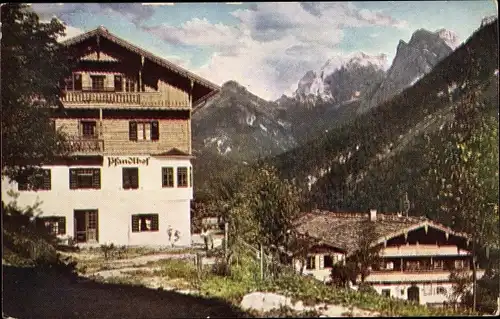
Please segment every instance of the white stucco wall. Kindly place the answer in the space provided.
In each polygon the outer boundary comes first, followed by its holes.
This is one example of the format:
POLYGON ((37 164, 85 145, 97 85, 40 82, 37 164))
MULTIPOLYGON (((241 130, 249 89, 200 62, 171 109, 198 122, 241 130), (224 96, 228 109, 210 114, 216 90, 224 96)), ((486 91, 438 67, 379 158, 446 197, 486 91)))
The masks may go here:
MULTIPOLYGON (((168 239, 167 230, 169 226, 180 232, 180 238, 176 246, 190 246, 191 240, 190 200, 194 197, 192 185, 186 188, 162 188, 162 167, 174 167, 174 185, 177 185, 176 167, 188 167, 193 170, 189 159, 163 159, 150 157, 148 165, 142 164, 123 164, 116 166, 108 166, 108 160, 105 156, 102 166, 43 166, 51 170, 51 190, 43 191, 20 191, 17 203, 20 208, 40 202, 40 208, 44 216, 66 216, 66 236, 74 236, 74 209, 98 209, 99 244, 112 243, 119 245, 168 245, 168 239), (101 189, 69 189, 69 168, 101 168, 101 189), (159 214, 159 232, 145 232, 131 233, 131 216, 137 214, 159 214), (122 167, 139 167, 139 188, 132 190, 123 190, 122 185, 122 167)), ((2 178, 2 198, 6 203, 14 199, 7 194, 9 190, 18 191, 16 183, 9 183, 6 178, 2 178)), ((138 157, 144 159, 147 157, 138 157)))

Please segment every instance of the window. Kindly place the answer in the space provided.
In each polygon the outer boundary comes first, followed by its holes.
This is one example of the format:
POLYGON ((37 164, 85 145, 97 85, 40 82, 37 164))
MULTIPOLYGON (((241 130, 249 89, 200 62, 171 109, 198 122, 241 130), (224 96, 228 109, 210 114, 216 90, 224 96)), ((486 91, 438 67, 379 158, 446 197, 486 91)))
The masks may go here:
POLYGON ((139 232, 158 231, 159 229, 158 214, 139 214, 137 215, 132 215, 132 232, 139 232))
POLYGON ((114 87, 116 92, 122 92, 123 90, 122 76, 120 75, 115 75, 114 78, 114 87))
POLYGON ((142 122, 130 121, 129 124, 129 140, 133 141, 144 140, 159 140, 159 121, 154 121, 142 122))
POLYGON ((82 79, 81 74, 75 73, 69 77, 64 80, 64 89, 67 91, 71 91, 75 90, 80 91, 82 90, 82 79))
POLYGON ((100 76, 91 76, 92 86, 92 90, 95 91, 104 91, 104 86, 105 76, 98 75, 100 76))
POLYGON ((455 260, 454 263, 455 269, 463 269, 467 268, 468 264, 467 261, 463 260, 455 260))
POLYGON ((443 269, 444 264, 443 260, 435 260, 434 259, 433 264, 434 269, 443 269))
POLYGON ((391 295, 391 290, 389 289, 382 289, 381 291, 381 295, 385 297, 390 297, 391 295))
POLYGON ((19 181, 18 186, 18 190, 21 191, 34 190, 32 191, 45 190, 51 190, 51 169, 41 169, 36 171, 33 175, 28 176, 22 176, 19 181))
POLYGON ((66 234, 66 218, 64 217, 40 217, 39 222, 43 224, 43 225, 49 232, 50 233, 54 235, 62 235, 66 234))
POLYGON ((386 262, 385 265, 385 269, 389 270, 393 270, 394 268, 394 263, 392 262, 386 262))
POLYGON ((189 170, 189 182, 191 186, 192 188, 193 186, 193 178, 192 167, 190 167, 189 170))
POLYGON ((315 269, 315 256, 308 256, 307 258, 306 265, 306 269, 312 270, 310 269, 315 269))
POLYGON ((123 181, 123 189, 137 189, 138 187, 138 168, 124 168, 122 169, 123 181))
POLYGON ((93 168, 87 169, 79 168, 77 169, 70 169, 70 189, 101 189, 101 176, 99 168, 93 168))
POLYGON ((333 257, 330 255, 324 255, 324 268, 329 268, 333 267, 334 261, 333 262, 333 257))
POLYGON ((81 121, 82 132, 82 136, 85 138, 95 138, 96 136, 96 122, 94 121, 81 121))
POLYGON ((174 187, 174 174, 173 167, 163 167, 162 170, 162 186, 165 187, 174 187))
POLYGON ((135 80, 128 78, 126 78, 125 83, 125 91, 128 92, 135 92, 135 84, 136 84, 135 80))
POLYGON ((178 167, 177 170, 177 186, 180 187, 188 187, 188 168, 186 167, 178 167))
POLYGON ((446 295, 447 293, 447 292, 446 288, 442 287, 443 286, 438 286, 436 290, 436 293, 439 295, 446 295))

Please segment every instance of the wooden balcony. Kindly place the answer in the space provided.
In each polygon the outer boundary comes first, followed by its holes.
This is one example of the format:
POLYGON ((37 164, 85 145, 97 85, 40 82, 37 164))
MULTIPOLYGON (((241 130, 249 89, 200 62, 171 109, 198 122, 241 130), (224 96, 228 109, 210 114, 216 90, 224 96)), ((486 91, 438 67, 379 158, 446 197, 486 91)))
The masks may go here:
MULTIPOLYGON (((451 273, 450 271, 437 270, 433 271, 403 271, 405 272, 397 271, 372 271, 366 279, 365 282, 369 283, 390 282, 394 283, 401 282, 417 282, 440 281, 448 281, 451 273)), ((477 278, 479 279, 485 274, 485 270, 481 269, 477 269, 477 278)), ((472 275, 472 271, 469 271, 469 274, 472 275)))
POLYGON ((184 109, 189 108, 189 102, 187 99, 176 96, 170 96, 166 93, 150 92, 125 92, 103 91, 84 91, 66 91, 61 98, 61 101, 65 107, 78 106, 86 106, 90 108, 98 106, 110 106, 144 108, 169 108, 176 109, 180 108, 184 109))
POLYGON ((80 136, 72 136, 68 138, 67 148, 69 153, 76 154, 99 154, 104 152, 104 140, 96 138, 92 138, 80 136))

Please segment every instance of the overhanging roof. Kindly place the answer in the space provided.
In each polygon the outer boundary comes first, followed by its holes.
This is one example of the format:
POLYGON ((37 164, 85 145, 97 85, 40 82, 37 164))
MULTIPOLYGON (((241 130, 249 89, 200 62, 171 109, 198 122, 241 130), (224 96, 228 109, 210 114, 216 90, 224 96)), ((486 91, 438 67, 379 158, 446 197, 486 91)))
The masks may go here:
MULTIPOLYGON (((61 42, 62 45, 67 46, 71 46, 82 42, 97 35, 117 44, 154 62, 161 66, 179 74, 191 80, 195 83, 204 87, 210 90, 210 92, 198 99, 195 104, 199 104, 206 100, 222 89, 217 85, 173 63, 163 58, 157 56, 136 46, 129 42, 111 33, 104 27, 101 26, 95 29, 74 37, 61 42)), ((195 110, 198 107, 192 106, 195 110)))

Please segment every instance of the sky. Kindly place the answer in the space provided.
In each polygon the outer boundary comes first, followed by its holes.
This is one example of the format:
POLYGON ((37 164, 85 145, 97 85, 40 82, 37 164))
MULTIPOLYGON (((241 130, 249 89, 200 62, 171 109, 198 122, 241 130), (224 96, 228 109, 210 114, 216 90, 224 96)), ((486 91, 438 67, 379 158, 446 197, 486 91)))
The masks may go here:
POLYGON ((274 100, 285 94, 290 95, 297 87, 297 83, 307 71, 320 69, 329 58, 344 57, 356 52, 372 55, 387 54, 389 66, 394 57, 399 39, 408 42, 414 31, 422 28, 432 31, 444 28, 456 33, 461 41, 465 41, 480 25, 484 17, 498 15, 497 2, 490 0, 469 1, 384 1, 362 2, 279 2, 157 3, 34 3, 30 6, 45 22, 55 17, 67 24, 66 37, 71 37, 103 25, 112 33, 146 50, 181 66, 219 85, 230 80, 235 80, 255 94, 265 99, 274 100))

